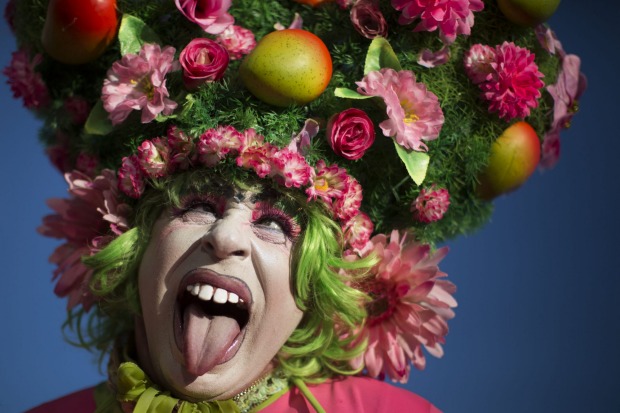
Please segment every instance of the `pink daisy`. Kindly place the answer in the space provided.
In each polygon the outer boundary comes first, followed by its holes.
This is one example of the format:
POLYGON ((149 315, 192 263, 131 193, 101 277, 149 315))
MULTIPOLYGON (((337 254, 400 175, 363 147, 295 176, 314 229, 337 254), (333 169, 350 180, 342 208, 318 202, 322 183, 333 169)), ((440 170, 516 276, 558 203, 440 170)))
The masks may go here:
POLYGON ((392 6, 397 10, 402 12, 398 22, 404 25, 412 22, 418 18, 420 21, 413 31, 432 31, 439 30, 442 41, 447 44, 453 43, 457 35, 469 35, 474 24, 474 17, 473 12, 477 12, 483 10, 485 4, 480 0, 392 0, 392 6))
POLYGON ((12 53, 12 59, 9 65, 3 70, 3 74, 8 78, 7 82, 11 89, 14 98, 22 98, 24 106, 29 109, 42 109, 46 107, 50 104, 50 98, 48 90, 40 74, 34 70, 43 60, 42 54, 37 54, 30 60, 29 53, 25 50, 19 50, 12 53))
POLYGON ((377 235, 370 240, 372 247, 369 253, 377 256, 379 261, 372 270, 375 275, 366 288, 372 299, 368 309, 369 313, 368 322, 365 328, 368 339, 368 347, 364 355, 356 361, 358 365, 363 361, 370 376, 377 377, 387 374, 392 380, 403 383, 407 381, 410 370, 410 361, 418 369, 425 368, 425 357, 422 347, 434 356, 441 357, 448 329, 447 321, 454 316, 453 309, 457 304, 452 295, 455 291, 455 287, 451 282, 441 279, 447 275, 439 270, 438 264, 447 253, 447 246, 431 253, 430 246, 407 239, 407 235, 394 230, 389 237, 383 234, 377 235))
POLYGON ((424 84, 416 82, 414 74, 410 71, 405 70, 398 72, 390 68, 384 68, 379 71, 370 72, 360 82, 356 82, 360 94, 371 96, 380 96, 386 104, 388 119, 379 125, 385 136, 393 137, 400 146, 417 151, 426 151, 427 147, 422 141, 429 141, 437 138, 444 122, 444 117, 437 96, 428 90, 424 84))
POLYGON ((158 44, 144 44, 138 55, 129 53, 114 63, 107 73, 102 90, 102 98, 105 110, 109 113, 109 118, 113 125, 121 124, 133 110, 142 110, 141 123, 148 123, 154 120, 159 114, 170 115, 177 106, 177 103, 168 98, 169 94, 166 85, 166 74, 179 68, 178 62, 174 61, 175 48, 166 47, 162 50, 158 44))

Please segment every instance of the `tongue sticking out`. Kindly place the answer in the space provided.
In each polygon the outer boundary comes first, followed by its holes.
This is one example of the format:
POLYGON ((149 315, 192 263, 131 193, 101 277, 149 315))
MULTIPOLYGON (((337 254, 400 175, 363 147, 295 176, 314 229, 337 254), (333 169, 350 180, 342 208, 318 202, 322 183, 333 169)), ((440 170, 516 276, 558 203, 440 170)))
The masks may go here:
POLYGON ((221 315, 207 315, 199 303, 191 303, 185 308, 183 325, 184 345, 183 349, 186 368, 192 375, 201 376, 225 360, 226 353, 240 332, 239 324, 234 318, 221 315))

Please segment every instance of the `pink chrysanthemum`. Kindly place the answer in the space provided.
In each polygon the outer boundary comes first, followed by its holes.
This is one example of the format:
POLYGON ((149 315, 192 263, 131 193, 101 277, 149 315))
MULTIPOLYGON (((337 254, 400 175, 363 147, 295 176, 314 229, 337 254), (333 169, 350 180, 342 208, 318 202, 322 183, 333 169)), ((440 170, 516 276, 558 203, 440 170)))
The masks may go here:
POLYGON ((103 169, 102 174, 93 179, 78 171, 65 174, 65 178, 69 184, 70 199, 49 199, 48 204, 57 214, 45 216, 38 231, 45 236, 63 239, 67 242, 58 247, 50 257, 50 261, 58 265, 53 277, 58 279, 54 292, 61 297, 69 296, 68 310, 80 303, 87 311, 95 301, 88 287, 93 272, 81 262, 81 258, 97 251, 114 238, 128 229, 128 217, 131 213, 130 207, 119 202, 115 172, 103 169))
POLYGON ((411 206, 411 210, 414 214, 414 218, 424 223, 428 223, 440 220, 448 210, 450 203, 450 198, 448 190, 443 188, 439 189, 438 190, 434 184, 428 190, 425 188, 421 189, 420 193, 411 206))
POLYGON ((540 89, 545 85, 541 79, 543 75, 534 61, 535 55, 528 50, 517 46, 511 42, 505 42, 495 48, 495 61, 491 63, 492 71, 485 81, 479 84, 484 99, 490 102, 489 107, 489 112, 498 112, 499 117, 508 121, 514 118, 524 118, 530 114, 530 108, 538 107, 538 100, 541 95, 540 89))
POLYGON ((313 176, 311 180, 311 186, 305 191, 308 196, 308 201, 315 200, 320 197, 326 204, 331 204, 334 199, 338 199, 343 197, 343 193, 347 186, 349 177, 345 169, 341 168, 336 165, 327 166, 323 160, 319 160, 314 169, 313 176))
POLYGON ((369 242, 374 228, 374 226, 368 215, 360 211, 358 214, 344 224, 343 231, 347 246, 357 253, 361 256, 366 254, 373 245, 369 242))
POLYGON ((479 84, 485 81, 494 70, 491 64, 496 60, 495 49, 489 46, 480 44, 474 44, 466 54, 464 58, 464 63, 466 72, 470 80, 475 84, 479 84))
POLYGON ((474 24, 474 17, 473 12, 477 12, 483 10, 484 6, 482 0, 392 0, 392 6, 397 10, 402 12, 398 22, 404 25, 412 22, 417 19, 421 19, 413 31, 434 31, 439 29, 441 39, 444 43, 449 44, 453 43, 457 35, 469 35, 474 24))
POLYGON ((197 145, 197 149, 200 162, 205 165, 211 167, 216 165, 219 161, 223 159, 231 152, 235 153, 241 146, 242 134, 230 126, 220 126, 216 129, 210 129, 204 132, 199 138, 197 145))
POLYGON ((139 165, 139 162, 137 156, 133 155, 128 157, 123 157, 121 166, 118 171, 118 186, 119 190, 129 197, 137 199, 141 196, 145 188, 144 175, 139 165))
POLYGON ((121 124, 133 110, 142 110, 141 123, 148 123, 152 121, 161 113, 168 115, 172 113, 177 106, 176 102, 168 98, 169 94, 166 85, 166 74, 171 71, 177 70, 179 66, 174 60, 175 49, 171 47, 166 47, 162 50, 158 44, 144 44, 138 55, 129 53, 114 63, 107 73, 102 90, 102 99, 105 109, 109 114, 109 118, 113 125, 121 124))
POLYGON ((8 78, 7 82, 11 89, 14 98, 22 98, 24 106, 29 109, 33 109, 37 110, 47 107, 50 102, 48 90, 40 75, 35 69, 43 60, 42 54, 37 54, 30 60, 29 53, 25 50, 19 50, 12 53, 12 59, 9 65, 3 70, 3 74, 8 78))
POLYGON ((377 377, 387 374, 393 381, 406 382, 410 371, 410 360, 417 369, 425 368, 425 357, 422 346, 434 357, 441 357, 448 328, 447 321, 454 316, 453 309, 457 304, 452 295, 455 291, 455 287, 450 281, 440 279, 447 275, 439 270, 438 264, 447 253, 447 246, 432 253, 429 246, 408 239, 406 234, 401 235, 395 229, 389 238, 383 234, 377 235, 370 240, 372 244, 369 254, 374 253, 380 260, 371 271, 376 275, 366 288, 372 299, 369 308, 369 318, 365 328, 368 339, 368 347, 364 355, 353 362, 358 365, 363 361, 370 376, 377 377))
POLYGON ((311 175, 311 168, 307 163, 305 159, 302 155, 287 148, 282 148, 274 153, 271 157, 271 171, 269 175, 275 179, 278 183, 283 185, 288 188, 293 187, 298 188, 308 183, 311 175))
POLYGON ((370 72, 359 82, 355 82, 358 86, 358 92, 364 95, 382 97, 387 107, 388 119, 379 125, 385 136, 393 137, 400 146, 417 151, 424 151, 428 148, 422 141, 429 141, 437 138, 444 122, 444 116, 436 95, 429 91, 424 84, 416 82, 414 74, 410 71, 405 70, 398 72, 389 68, 384 68, 379 71, 370 72))
POLYGON ((159 138, 153 138, 155 139, 143 141, 138 148, 137 156, 138 164, 145 175, 151 178, 159 178, 167 175, 169 171, 169 166, 168 162, 170 150, 167 143, 167 139, 159 138))
POLYGON ((240 59, 245 55, 250 53, 256 45, 256 42, 254 34, 251 30, 235 25, 229 25, 222 33, 217 36, 216 41, 226 48, 232 61, 240 59))

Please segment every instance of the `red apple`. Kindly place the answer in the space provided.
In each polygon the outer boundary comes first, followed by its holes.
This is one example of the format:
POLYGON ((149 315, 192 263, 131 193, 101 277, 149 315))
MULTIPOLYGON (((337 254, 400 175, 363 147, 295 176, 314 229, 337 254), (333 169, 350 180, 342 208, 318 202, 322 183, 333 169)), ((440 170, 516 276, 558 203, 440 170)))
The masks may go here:
POLYGON ((42 43, 45 50, 51 57, 63 63, 70 64, 83 64, 97 59, 115 38, 118 25, 118 20, 116 8, 116 0, 51 0, 48 6, 47 14, 42 34, 42 43))
POLYGON ((519 25, 533 27, 545 21, 553 15, 559 5, 560 0, 498 0, 498 4, 500 9, 507 19, 519 25))
POLYGON ((491 153, 488 164, 479 177, 478 195, 485 200, 491 200, 497 196, 514 190, 525 182, 537 167, 540 157, 540 140, 532 127, 526 122, 520 121, 507 128, 493 143, 491 147, 491 153))
POLYGON ((241 80, 251 93, 263 101, 270 104, 283 107, 293 104, 303 105, 317 98, 325 89, 330 81, 332 73, 332 62, 330 54, 326 46, 320 38, 308 31, 297 29, 289 29, 272 32, 263 37, 252 51, 243 61, 239 72, 241 80))

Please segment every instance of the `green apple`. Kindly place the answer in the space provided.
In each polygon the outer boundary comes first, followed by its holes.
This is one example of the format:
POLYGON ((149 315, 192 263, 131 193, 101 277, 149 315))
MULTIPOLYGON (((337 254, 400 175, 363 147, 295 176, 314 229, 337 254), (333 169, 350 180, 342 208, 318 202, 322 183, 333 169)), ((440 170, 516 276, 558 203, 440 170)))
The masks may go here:
POLYGON ((307 31, 298 29, 288 29, 271 32, 262 38, 251 53, 247 55, 240 67, 240 78, 249 91, 258 98, 267 103, 283 107, 293 104, 302 105, 310 102, 320 96, 330 82, 332 71, 332 61, 328 49, 319 37, 307 31))
POLYGON ((534 129, 526 122, 520 121, 507 128, 492 144, 490 157, 486 167, 479 176, 479 184, 477 188, 477 195, 484 200, 490 200, 500 195, 514 190, 520 186, 527 180, 537 167, 540 157, 540 141, 534 129))
POLYGON ((561 0, 498 0, 498 4, 500 9, 507 19, 517 24, 524 26, 535 26, 545 21, 554 14, 561 0))

